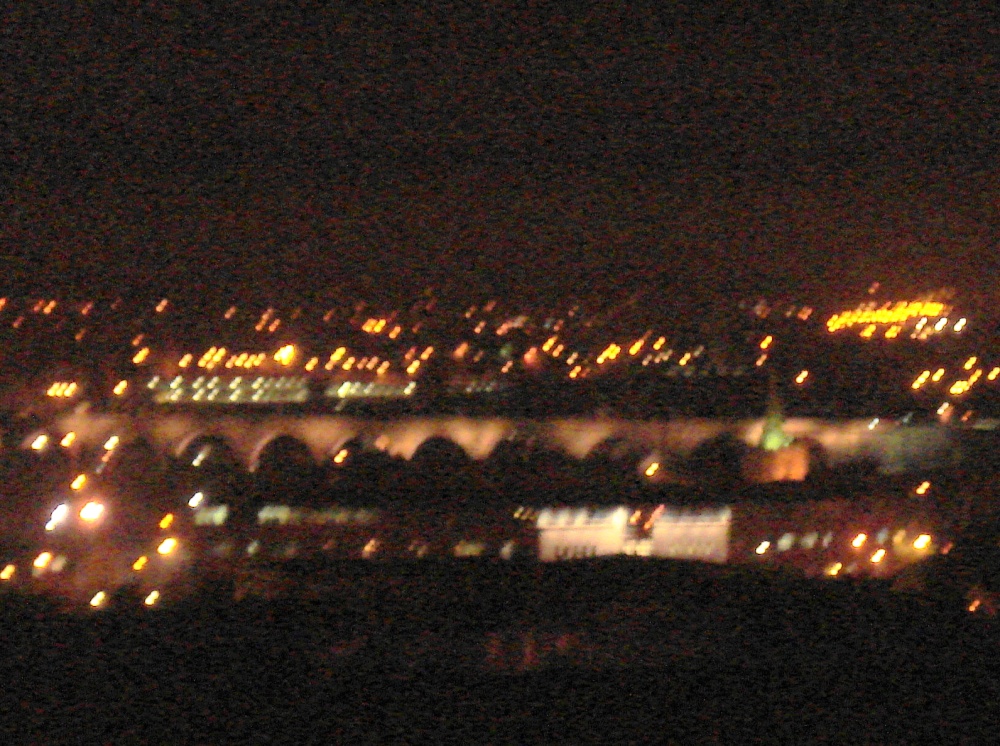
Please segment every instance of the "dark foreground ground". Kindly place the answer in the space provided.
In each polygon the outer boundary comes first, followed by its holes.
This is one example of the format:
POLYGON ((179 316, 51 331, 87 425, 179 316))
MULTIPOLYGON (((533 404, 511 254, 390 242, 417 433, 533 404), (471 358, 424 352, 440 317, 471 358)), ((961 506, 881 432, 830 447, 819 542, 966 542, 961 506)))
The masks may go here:
POLYGON ((132 602, 90 614, 61 614, 40 598, 13 594, 0 597, 2 633, 0 744, 341 743, 993 743, 1000 737, 999 633, 953 606, 928 605, 890 593, 886 584, 794 579, 782 576, 668 563, 615 561, 551 567, 467 563, 356 564, 298 568, 284 597, 266 601, 251 595, 236 603, 226 583, 150 610, 132 602))

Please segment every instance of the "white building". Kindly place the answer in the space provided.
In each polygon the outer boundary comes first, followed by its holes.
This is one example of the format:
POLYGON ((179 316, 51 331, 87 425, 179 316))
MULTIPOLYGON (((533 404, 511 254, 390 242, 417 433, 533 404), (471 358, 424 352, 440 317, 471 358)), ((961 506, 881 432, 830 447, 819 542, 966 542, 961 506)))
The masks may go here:
POLYGON ((720 509, 703 508, 696 511, 682 511, 662 510, 651 527, 652 544, 651 555, 656 557, 722 563, 727 562, 730 530, 732 521, 732 511, 728 506, 720 509))
POLYGON ((536 524, 539 534, 539 560, 552 561, 623 554, 628 525, 629 511, 624 506, 610 509, 596 510, 565 508, 552 509, 547 507, 539 512, 536 524))

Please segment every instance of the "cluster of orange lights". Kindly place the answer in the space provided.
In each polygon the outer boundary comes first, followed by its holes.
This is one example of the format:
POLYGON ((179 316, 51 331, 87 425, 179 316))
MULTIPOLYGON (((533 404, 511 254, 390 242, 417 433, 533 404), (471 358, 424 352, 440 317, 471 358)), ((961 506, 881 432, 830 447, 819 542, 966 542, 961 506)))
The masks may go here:
MULTIPOLYGON (((211 370, 221 365, 228 369, 236 367, 249 370, 260 366, 265 362, 267 355, 261 352, 255 353, 243 352, 237 353, 230 353, 226 348, 213 346, 202 355, 196 363, 197 367, 211 370)), ((189 366, 193 358, 190 354, 186 354, 180 360, 178 364, 182 369, 189 366)))
POLYGON ((77 392, 79 387, 75 382, 58 382, 51 385, 46 392, 47 397, 60 398, 69 398, 74 396, 77 392))
MULTIPOLYGON (((906 540, 906 532, 901 530, 897 533, 892 542, 901 556, 909 560, 914 559, 913 551, 924 552, 931 548, 933 542, 932 535, 922 532, 910 541, 906 540)), ((868 562, 874 565, 880 565, 889 555, 889 550, 885 547, 876 547, 867 558, 868 562)), ((859 532, 850 540, 850 545, 853 550, 860 552, 869 544, 869 535, 864 532, 859 532)), ((829 576, 839 576, 845 569, 844 562, 838 561, 826 567, 825 574, 829 576)), ((763 556, 769 553, 773 546, 771 541, 763 540, 755 548, 753 552, 759 556, 763 556)), ((778 543, 778 549, 782 550, 782 542, 778 543)), ((857 566, 853 564, 848 570, 857 566)))
POLYGON ((901 326, 912 319, 941 317, 947 309, 944 303, 933 301, 916 301, 910 302, 903 301, 895 303, 887 303, 878 308, 866 306, 831 316, 826 325, 830 333, 864 324, 868 337, 874 333, 874 328, 869 332, 869 328, 878 325, 900 327, 893 336, 901 330, 901 326))
MULTIPOLYGON (((1000 366, 993 368, 987 375, 984 369, 975 367, 979 360, 977 356, 970 356, 961 367, 966 371, 972 371, 968 378, 955 380, 948 388, 948 393, 955 396, 961 395, 969 391, 985 374, 987 381, 995 381, 1000 375, 1000 366)), ((933 374, 928 370, 922 371, 911 384, 912 390, 920 390, 928 381, 936 383, 941 381, 945 374, 945 368, 939 368, 933 374)))

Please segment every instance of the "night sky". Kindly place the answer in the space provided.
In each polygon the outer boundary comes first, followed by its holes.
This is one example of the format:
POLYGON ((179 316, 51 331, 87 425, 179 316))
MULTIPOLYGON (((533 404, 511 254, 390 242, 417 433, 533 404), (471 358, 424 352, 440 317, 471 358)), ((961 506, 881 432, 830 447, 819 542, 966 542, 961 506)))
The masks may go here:
POLYGON ((876 6, 835 1, 787 4, 765 11, 709 0, 692 3, 406 3, 402 4, 184 3, 19 3, 0 18, 1 252, 6 286, 78 293, 94 288, 198 287, 207 293, 268 295, 278 288, 315 292, 336 287, 392 295, 430 284, 452 290, 547 298, 649 289, 665 298, 779 291, 818 301, 856 297, 874 279, 903 295, 951 285, 981 301, 995 297, 1000 185, 995 153, 1000 119, 999 23, 993 2, 876 6))

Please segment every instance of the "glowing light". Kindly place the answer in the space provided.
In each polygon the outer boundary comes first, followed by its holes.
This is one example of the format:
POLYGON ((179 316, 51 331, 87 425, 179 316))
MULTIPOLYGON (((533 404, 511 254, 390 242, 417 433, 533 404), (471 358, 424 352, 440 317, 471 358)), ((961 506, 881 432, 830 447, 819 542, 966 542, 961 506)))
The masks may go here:
POLYGON ((193 354, 187 353, 179 360, 178 364, 180 368, 185 368, 189 366, 193 359, 193 354))
POLYGON ((926 494, 931 486, 931 483, 928 481, 924 481, 915 488, 915 493, 918 495, 922 495, 926 494))
POLYGON ((283 346, 273 354, 273 359, 280 364, 286 366, 290 365, 292 362, 296 353, 296 348, 291 343, 283 346))
POLYGON ((843 564, 840 562, 836 562, 830 566, 827 570, 827 574, 834 577, 838 575, 843 568, 843 564))
POLYGON ((48 532, 54 530, 59 524, 63 522, 68 515, 69 511, 69 507, 64 503, 56 507, 53 511, 48 522, 46 523, 45 528, 48 532))
POLYGON ((197 508, 204 500, 204 493, 198 490, 188 501, 188 505, 193 508, 197 508))
POLYGON ((104 604, 108 595, 103 591, 99 591, 90 599, 89 604, 91 607, 98 608, 104 604))
POLYGON ((174 552, 178 546, 178 542, 176 538, 171 537, 163 540, 156 549, 158 553, 165 556, 174 552))
POLYGON ((16 571, 16 566, 12 564, 7 564, 0 572, 0 580, 7 581, 11 580, 14 575, 16 571))
POLYGON ((969 612, 976 612, 979 607, 980 607, 981 603, 981 599, 977 598, 971 602, 971 604, 967 607, 969 612))
POLYGON ((72 431, 66 433, 62 439, 61 438, 60 445, 63 447, 69 447, 75 442, 76 438, 76 433, 72 431))
POLYGON ((169 302, 167 299, 162 299, 157 305, 155 309, 156 313, 161 313, 167 309, 169 302))
POLYGON ((43 450, 47 446, 48 442, 48 436, 43 434, 37 436, 32 442, 30 446, 32 450, 39 451, 43 450))
POLYGON ((991 370, 987 377, 988 381, 993 381, 997 379, 1000 374, 1000 367, 996 367, 991 370))
POLYGON ((132 362, 137 365, 142 364, 147 358, 150 352, 149 347, 144 347, 136 353, 132 359, 132 362))
POLYGON ((809 374, 809 370, 803 370, 795 377, 795 382, 800 385, 804 383, 809 374))
POLYGON ((971 370, 978 360, 977 356, 973 356, 968 358, 963 367, 966 371, 971 370))
POLYGON ((53 556, 50 552, 44 551, 37 556, 33 561, 33 567, 40 570, 45 569, 51 563, 53 556))
POLYGON ((771 545, 770 542, 765 540, 761 542, 755 549, 755 553, 758 555, 763 555, 767 552, 771 545))
POLYGON ((951 406, 949 402, 943 402, 935 412, 939 415, 943 415, 951 406))
POLYGON ((311 372, 317 367, 319 360, 317 357, 313 357, 306 363, 305 368, 306 370, 311 372))
POLYGON ((172 524, 174 520, 174 515, 171 513, 166 513, 160 521, 158 525, 161 529, 165 529, 169 528, 172 524))
POLYGON ((960 318, 953 328, 955 332, 961 332, 964 328, 966 326, 967 320, 966 318, 960 318))
POLYGON ((119 436, 113 434, 104 444, 104 449, 108 451, 112 450, 117 447, 120 442, 119 436))
POLYGON ((943 377, 945 373, 945 368, 938 368, 930 379, 934 382, 939 382, 943 377))
POLYGON ((773 335, 768 335, 760 342, 759 347, 762 350, 767 350, 771 345, 773 341, 773 335))
POLYGON ((867 540, 867 534, 863 533, 858 533, 854 538, 851 543, 854 548, 859 548, 863 546, 867 540))
POLYGON ((157 590, 153 590, 146 596, 143 603, 147 606, 152 606, 156 604, 160 597, 160 592, 157 590))
POLYGON ((872 431, 879 425, 880 419, 876 417, 872 419, 869 423, 867 427, 868 430, 872 431))
POLYGON ((634 356, 638 354, 641 350, 644 344, 645 340, 643 339, 639 339, 632 344, 628 350, 630 355, 634 356))
POLYGON ((658 351, 662 348, 666 341, 665 337, 660 336, 653 345, 654 351, 658 351))
POLYGON ((767 355, 766 353, 759 356, 755 362, 755 367, 759 367, 763 366, 767 359, 767 355))
POLYGON ((915 549, 922 550, 927 548, 930 544, 932 540, 931 536, 927 534, 920 534, 913 542, 913 546, 915 549))
POLYGON ((935 331, 942 331, 947 325, 948 321, 947 317, 943 317, 937 322, 934 327, 935 331))
POLYGON ((412 375, 416 373, 420 366, 420 360, 415 360, 410 363, 406 369, 407 374, 412 375))
POLYGON ((132 569, 137 572, 142 570, 148 562, 148 557, 144 555, 138 558, 132 565, 132 569))
POLYGON ((74 490, 81 490, 84 486, 87 480, 86 474, 79 474, 73 480, 69 486, 74 490))
POLYGON ((338 453, 334 456, 333 461, 337 464, 341 464, 345 461, 349 454, 349 450, 345 448, 338 451, 338 453))
POLYGON ((886 554, 886 550, 884 548, 880 548, 871 556, 870 560, 873 564, 877 564, 881 562, 884 558, 886 554))
POLYGON ((93 501, 89 501, 81 509, 79 513, 79 517, 86 522, 95 522, 102 516, 105 510, 103 504, 93 501))
POLYGON ((654 461, 646 468, 644 473, 647 477, 651 477, 655 475, 660 468, 660 464, 654 461))

